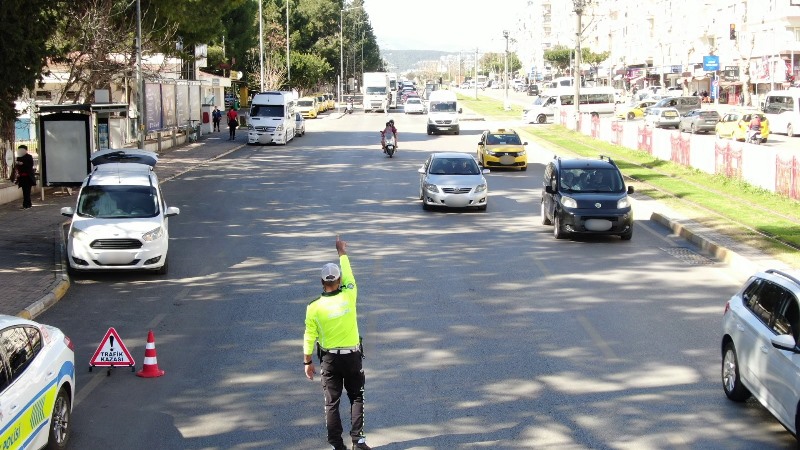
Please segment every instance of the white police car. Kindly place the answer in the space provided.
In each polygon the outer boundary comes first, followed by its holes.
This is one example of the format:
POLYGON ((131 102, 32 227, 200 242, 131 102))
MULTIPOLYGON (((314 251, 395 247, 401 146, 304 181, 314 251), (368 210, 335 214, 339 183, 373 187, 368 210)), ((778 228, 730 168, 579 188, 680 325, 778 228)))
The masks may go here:
POLYGON ((37 449, 45 447, 49 449, 65 449, 70 435, 71 412, 75 393, 75 373, 73 343, 57 328, 13 316, 0 315, 0 447, 7 449, 26 448, 37 449))

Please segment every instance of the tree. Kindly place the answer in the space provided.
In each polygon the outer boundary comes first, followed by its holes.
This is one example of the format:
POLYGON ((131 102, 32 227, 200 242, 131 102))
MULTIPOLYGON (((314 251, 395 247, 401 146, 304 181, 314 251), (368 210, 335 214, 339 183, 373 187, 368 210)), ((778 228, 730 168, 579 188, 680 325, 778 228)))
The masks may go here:
POLYGON ((3 0, 0 4, 0 23, 4 24, 0 29, 0 61, 3 61, 4 69, 0 84, 0 171, 5 179, 8 175, 6 161, 7 152, 14 143, 15 123, 18 116, 14 101, 23 96, 26 90, 32 89, 37 81, 41 79, 48 57, 52 51, 48 43, 62 10, 66 3, 58 0, 3 0))
POLYGON ((589 64, 593 72, 597 73, 600 64, 607 60, 609 58, 611 53, 608 51, 597 53, 592 52, 589 48, 585 47, 581 47, 581 58, 584 63, 589 64))
POLYGON ((560 72, 564 72, 568 70, 570 66, 574 52, 574 50, 562 45, 556 45, 552 49, 544 51, 543 56, 544 60, 548 62, 560 72))

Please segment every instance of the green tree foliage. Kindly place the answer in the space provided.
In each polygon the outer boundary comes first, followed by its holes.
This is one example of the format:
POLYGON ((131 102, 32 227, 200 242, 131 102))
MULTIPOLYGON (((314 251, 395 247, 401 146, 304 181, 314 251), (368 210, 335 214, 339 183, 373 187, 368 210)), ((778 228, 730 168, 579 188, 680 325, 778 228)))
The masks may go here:
POLYGON ((559 71, 566 71, 570 66, 574 49, 562 45, 558 45, 550 49, 544 51, 543 58, 559 71))
POLYGON ((3 63, 3 74, 0 78, 0 143, 2 147, 0 154, 0 171, 5 178, 7 174, 6 153, 14 141, 14 126, 17 116, 15 101, 24 95, 26 90, 32 89, 37 81, 41 79, 43 70, 52 51, 48 43, 49 37, 53 33, 64 2, 55 0, 1 0, 0 5, 0 21, 3 25, 0 29, 0 59, 3 63))
MULTIPOLYGON (((505 69, 505 53, 486 53, 479 59, 479 64, 483 71, 488 75, 488 72, 492 72, 498 74, 502 74, 505 69)), ((513 73, 522 68, 522 64, 515 52, 509 52, 508 57, 508 69, 509 73, 513 73)))
POLYGON ((588 64, 596 71, 600 64, 607 60, 610 56, 611 53, 608 51, 597 53, 592 52, 589 48, 582 48, 581 54, 581 58, 583 62, 588 64))

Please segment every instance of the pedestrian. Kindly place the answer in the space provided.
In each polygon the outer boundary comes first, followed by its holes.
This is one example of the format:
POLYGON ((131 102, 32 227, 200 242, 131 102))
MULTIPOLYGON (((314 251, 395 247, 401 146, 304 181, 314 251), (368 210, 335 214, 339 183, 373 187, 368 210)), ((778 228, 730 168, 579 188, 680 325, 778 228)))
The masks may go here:
POLYGON ((306 309, 303 351, 305 375, 311 381, 316 373, 312 355, 315 345, 320 363, 320 373, 325 400, 325 410, 328 442, 336 450, 347 450, 342 437, 343 428, 339 411, 340 400, 343 388, 346 389, 350 404, 351 427, 350 434, 353 450, 371 450, 365 441, 364 428, 364 396, 365 378, 362 365, 363 351, 358 329, 356 308, 357 294, 356 283, 346 251, 347 244, 337 234, 335 245, 339 258, 340 267, 333 263, 324 264, 321 272, 322 294, 308 305, 306 309))
POLYGON ((212 111, 213 127, 213 131, 218 132, 220 131, 220 125, 222 114, 222 113, 218 108, 216 105, 213 112, 212 111))
POLYGON ((229 129, 230 137, 229 135, 229 140, 235 140, 235 131, 239 124, 238 121, 238 114, 232 106, 227 113, 227 117, 229 129))
POLYGON ((31 194, 31 188, 35 185, 34 166, 34 162, 32 156, 28 153, 28 149, 26 145, 19 145, 16 154, 15 166, 16 174, 16 183, 23 192, 23 200, 22 209, 28 209, 32 207, 31 194))

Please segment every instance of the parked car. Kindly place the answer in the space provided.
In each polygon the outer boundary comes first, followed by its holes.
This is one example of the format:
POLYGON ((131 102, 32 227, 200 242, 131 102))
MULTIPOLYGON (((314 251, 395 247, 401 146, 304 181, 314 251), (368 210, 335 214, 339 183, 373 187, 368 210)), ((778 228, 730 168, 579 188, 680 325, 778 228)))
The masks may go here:
POLYGON ((323 112, 328 111, 328 103, 327 99, 324 94, 318 94, 314 96, 316 97, 318 108, 318 113, 322 113, 323 112))
POLYGON ((301 113, 297 112, 295 114, 295 136, 303 136, 305 133, 305 120, 301 113))
POLYGON ((91 162, 94 168, 84 181, 78 194, 76 207, 61 207, 61 214, 71 218, 67 239, 68 271, 91 270, 152 270, 164 275, 168 271, 169 218, 181 213, 178 207, 168 207, 163 197, 158 178, 153 170, 159 155, 150 151, 135 149, 108 149, 92 153, 91 162))
POLYGON ((795 274, 771 269, 753 274, 726 303, 722 320, 721 354, 722 358, 721 372, 722 386, 727 398, 733 401, 742 402, 753 396, 792 433, 797 435, 800 418, 800 398, 800 348, 797 343, 800 338, 800 281, 795 274))
POLYGON ((419 97, 409 97, 403 105, 404 113, 407 114, 425 114, 425 107, 423 103, 419 97))
POLYGON ((556 239, 562 239, 572 234, 618 235, 623 240, 631 240, 633 232, 633 215, 629 196, 635 191, 631 185, 626 187, 621 173, 612 159, 601 155, 599 159, 563 159, 555 156, 545 168, 544 174, 541 207, 541 221, 543 225, 553 225, 553 234, 556 239))
POLYGON ((47 449, 65 449, 70 438, 72 421, 71 416, 76 390, 75 377, 74 346, 70 339, 58 328, 13 316, 0 315, 0 401, 4 448, 47 449))
POLYGON ((528 143, 522 141, 517 133, 512 129, 498 129, 496 130, 487 130, 483 132, 478 143, 477 153, 479 164, 484 167, 494 167, 517 168, 523 171, 527 170, 528 165, 526 147, 528 143))
POLYGON ((619 118, 623 118, 629 120, 633 120, 639 118, 643 118, 645 114, 645 109, 657 103, 657 100, 648 99, 633 102, 627 106, 618 107, 615 116, 619 118))
POLYGON ((682 96, 678 97, 672 96, 660 98, 656 104, 648 108, 674 108, 679 111, 679 115, 683 115, 694 109, 701 109, 701 101, 700 97, 694 96, 682 96))
POLYGON ((707 110, 695 109, 681 117, 678 127, 679 131, 690 131, 693 135, 702 132, 708 133, 715 131, 716 126, 720 119, 720 116, 718 112, 714 110, 707 110))
POLYGON ((659 108, 649 107, 644 119, 646 125, 658 128, 673 128, 677 129, 679 125, 681 117, 677 109, 673 108, 659 108))
POLYGON ((532 84, 529 84, 526 90, 528 96, 535 96, 540 94, 540 89, 538 85, 536 84, 530 83, 532 84))
POLYGON ((319 113, 319 109, 317 99, 314 97, 303 97, 298 99, 296 104, 297 106, 297 110, 302 114, 304 118, 316 118, 319 113))
POLYGON ((770 133, 769 121, 764 114, 760 112, 743 110, 745 111, 732 111, 724 115, 717 124, 715 130, 718 138, 728 138, 740 141, 745 141, 747 131, 749 128, 749 124, 755 114, 759 115, 761 119, 761 142, 766 143, 770 133))
POLYGON ((481 169, 471 155, 464 153, 442 152, 431 154, 418 170, 419 176, 419 197, 422 201, 422 208, 428 211, 432 207, 469 208, 475 208, 486 211, 488 204, 488 186, 484 175, 491 172, 487 169, 481 169))

